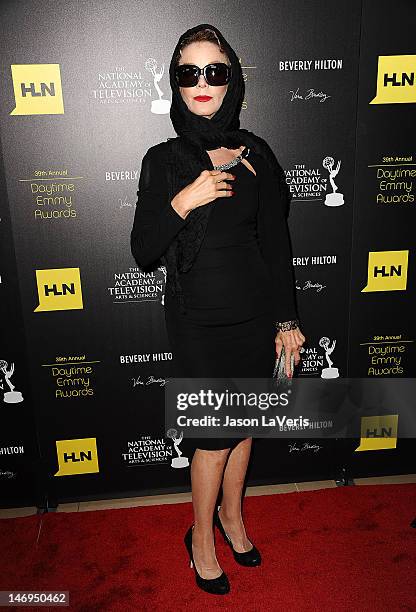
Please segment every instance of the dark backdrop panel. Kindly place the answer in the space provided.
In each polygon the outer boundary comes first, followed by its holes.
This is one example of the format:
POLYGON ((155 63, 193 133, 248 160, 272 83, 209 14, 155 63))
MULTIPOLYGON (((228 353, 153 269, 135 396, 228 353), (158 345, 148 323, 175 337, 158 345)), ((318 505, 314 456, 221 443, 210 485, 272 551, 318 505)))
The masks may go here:
MULTIPOLYGON (((391 5, 386 1, 365 0, 363 4, 360 50, 357 135, 351 288, 349 366, 350 376, 367 378, 415 377, 415 311, 416 297, 415 274, 415 221, 416 159, 414 117, 416 96, 408 97, 411 85, 401 85, 402 76, 408 66, 405 56, 411 55, 414 77, 416 66, 414 37, 410 27, 415 15, 415 5, 408 0, 398 0, 391 12, 391 5), (402 266, 399 276, 403 281, 401 290, 394 283, 397 278, 393 269, 397 263, 395 251, 406 252, 407 263, 402 266), (384 260, 378 261, 379 273, 375 280, 382 278, 384 285, 373 283, 374 273, 373 257, 384 255, 384 260), (383 67, 384 57, 390 62, 393 55, 395 62, 388 70, 383 67), (380 86, 386 76, 388 80, 384 88, 380 86), (371 290, 363 291, 368 284, 371 290)), ((398 438, 397 449, 354 453, 351 464, 353 472, 358 476, 382 473, 414 472, 416 468, 415 442, 412 438, 398 438)), ((394 404, 389 414, 396 414, 394 404)))
POLYGON ((24 505, 31 506, 43 504, 45 487, 42 478, 46 472, 46 464, 41 465, 37 435, 37 429, 33 413, 33 401, 28 376, 28 365, 24 330, 18 284, 16 264, 11 227, 10 214, 4 175, 2 152, 0 146, 0 318, 2 322, 0 348, 0 507, 24 505))
MULTIPOLYGON (((190 489, 189 468, 174 469, 175 448, 164 430, 164 383, 174 359, 165 333, 163 300, 165 269, 143 274, 131 256, 129 242, 142 157, 149 147, 174 135, 169 116, 170 92, 168 70, 171 54, 181 32, 198 23, 213 23, 220 28, 239 54, 247 83, 240 124, 266 138, 284 168, 293 197, 289 221, 292 238, 299 310, 307 342, 299 375, 318 378, 327 366, 323 339, 336 344, 331 356, 339 376, 368 375, 356 367, 364 343, 406 308, 415 285, 396 295, 363 293, 368 250, 412 249, 414 242, 409 233, 411 206, 391 207, 384 213, 373 205, 374 169, 368 167, 388 151, 410 151, 410 128, 405 136, 399 128, 404 117, 410 117, 411 104, 391 104, 388 119, 397 125, 383 133, 387 111, 381 106, 367 106, 375 94, 377 55, 410 52, 403 32, 381 38, 376 34, 382 26, 387 33, 393 18, 371 2, 345 1, 336 2, 268 1, 247 18, 240 2, 192 4, 163 2, 54 2, 54 10, 45 2, 2 3, 2 85, 1 134, 20 297, 28 356, 26 376, 31 385, 49 498, 59 500, 190 489), (52 292, 43 309, 37 308, 46 283, 52 292), (387 224, 394 228, 392 237, 374 230, 380 225, 387 231, 387 224), (42 89, 42 83, 54 86, 54 96, 42 89), (156 88, 155 75, 164 70, 156 88), (20 95, 22 82, 27 95, 20 95)), ((257 440, 249 472, 250 482, 274 482, 331 477, 340 463, 352 460, 355 445, 311 439, 305 448, 294 440, 257 440)), ((407 313, 398 326, 389 326, 389 332, 412 336, 407 313)), ((366 458, 378 453, 359 453, 365 471, 366 458)), ((412 12, 410 3, 402 2, 404 11, 412 12)), ((186 457, 187 440, 179 446, 186 457)))

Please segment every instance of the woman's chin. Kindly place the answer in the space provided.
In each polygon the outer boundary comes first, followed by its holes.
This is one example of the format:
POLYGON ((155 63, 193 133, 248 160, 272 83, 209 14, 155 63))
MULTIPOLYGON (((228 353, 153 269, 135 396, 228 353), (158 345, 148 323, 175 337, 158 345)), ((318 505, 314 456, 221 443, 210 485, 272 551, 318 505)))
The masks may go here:
POLYGON ((199 108, 197 110, 188 107, 193 113, 198 115, 209 119, 213 117, 216 113, 218 109, 212 111, 207 114, 203 110, 199 108))

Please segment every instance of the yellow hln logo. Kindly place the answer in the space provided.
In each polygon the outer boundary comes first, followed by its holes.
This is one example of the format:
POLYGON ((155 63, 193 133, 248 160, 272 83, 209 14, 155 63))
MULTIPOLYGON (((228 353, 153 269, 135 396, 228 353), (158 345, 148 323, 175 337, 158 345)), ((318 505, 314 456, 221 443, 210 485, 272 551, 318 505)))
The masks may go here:
POLYGON ((383 415, 381 416, 370 416, 361 418, 361 436, 360 445, 355 451, 360 451, 392 449, 397 447, 398 415, 383 415))
POLYGON ((63 268, 61 269, 54 269, 36 270, 37 285, 38 289, 39 305, 35 308, 34 312, 78 309, 83 309, 83 305, 80 274, 80 268, 63 268))
POLYGON ((59 470, 53 476, 61 476, 82 474, 99 472, 97 448, 96 445, 96 438, 87 438, 85 439, 61 440, 56 442, 59 470))
POLYGON ((59 64, 17 64, 11 66, 13 85, 16 107, 12 110, 11 115, 63 114, 64 112, 63 97, 59 64))
POLYGON ((378 61, 377 90, 377 94, 375 98, 370 101, 370 104, 404 103, 416 103, 416 84, 415 80, 416 68, 416 55, 394 55, 392 56, 379 56, 378 61))
POLYGON ((361 292, 385 291, 406 290, 407 286, 408 254, 409 250, 391 251, 369 252, 368 265, 368 277, 367 284, 361 292))

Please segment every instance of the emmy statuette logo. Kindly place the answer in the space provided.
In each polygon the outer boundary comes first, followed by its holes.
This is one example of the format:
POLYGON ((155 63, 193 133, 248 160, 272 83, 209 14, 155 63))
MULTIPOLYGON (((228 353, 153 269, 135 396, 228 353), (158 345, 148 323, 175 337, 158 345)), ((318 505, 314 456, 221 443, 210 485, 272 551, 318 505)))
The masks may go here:
POLYGON ((171 462, 171 467, 176 468, 183 468, 189 466, 189 462, 188 457, 182 456, 182 452, 179 448, 179 444, 180 444, 183 438, 183 431, 179 438, 176 429, 171 428, 167 432, 166 437, 167 437, 173 440, 175 450, 178 456, 173 458, 171 462))
POLYGON ((166 290, 167 271, 166 266, 163 266, 163 265, 158 268, 163 273, 164 277, 164 292, 162 296, 161 297, 161 304, 164 305, 164 301, 166 290))
POLYGON ((151 105, 151 112, 155 114, 168 114, 170 111, 171 102, 168 100, 162 99, 164 94, 160 87, 159 88, 158 82, 162 79, 164 72, 165 65, 163 64, 159 72, 156 71, 157 66, 157 62, 154 58, 149 58, 145 63, 145 67, 153 76, 154 87, 157 91, 159 96, 159 100, 152 100, 151 105))
POLYGON ((322 337, 319 341, 319 346, 325 350, 325 357, 328 364, 328 367, 322 369, 321 378, 327 379, 331 379, 339 377, 339 371, 337 367, 333 367, 333 362, 330 358, 330 356, 334 350, 336 344, 336 340, 333 340, 331 347, 330 344, 330 340, 326 337, 322 337))
POLYGON ((18 403, 23 401, 23 396, 21 392, 15 390, 15 386, 11 383, 10 379, 13 374, 14 370, 14 364, 13 362, 8 370, 8 363, 4 360, 0 360, 0 371, 3 375, 0 379, 0 388, 4 390, 3 379, 9 388, 9 391, 5 391, 4 394, 3 401, 6 403, 18 403))
POLYGON ((324 204, 327 206, 332 207, 340 206, 344 204, 344 199, 342 193, 338 193, 338 188, 334 181, 334 177, 338 174, 340 167, 341 163, 339 160, 335 169, 333 167, 335 162, 333 158, 328 156, 323 159, 323 166, 329 173, 329 177, 330 183, 332 187, 333 192, 326 195, 324 204))

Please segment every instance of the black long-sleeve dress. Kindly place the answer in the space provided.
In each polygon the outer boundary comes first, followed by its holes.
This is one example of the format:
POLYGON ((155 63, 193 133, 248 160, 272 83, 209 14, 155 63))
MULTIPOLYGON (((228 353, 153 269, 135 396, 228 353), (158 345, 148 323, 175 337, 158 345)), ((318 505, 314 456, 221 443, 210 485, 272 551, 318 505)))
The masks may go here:
MULTIPOLYGON (((272 375, 276 355, 275 350, 276 322, 297 319, 293 269, 286 216, 287 199, 284 192, 268 193, 267 176, 264 159, 252 149, 246 149, 245 154, 256 175, 241 161, 228 170, 237 177, 232 183, 235 196, 218 198, 208 205, 213 207, 208 222, 203 242, 191 269, 179 277, 185 298, 186 314, 182 313, 176 298, 166 291, 165 300, 165 317, 167 333, 173 354, 173 377, 264 378, 272 375)), ((177 234, 187 222, 172 208, 169 198, 163 145, 150 148, 143 159, 134 222, 131 234, 132 253, 139 266, 145 267, 159 259, 177 234)), ((235 446, 242 438, 192 438, 193 448, 222 449, 235 446)))

